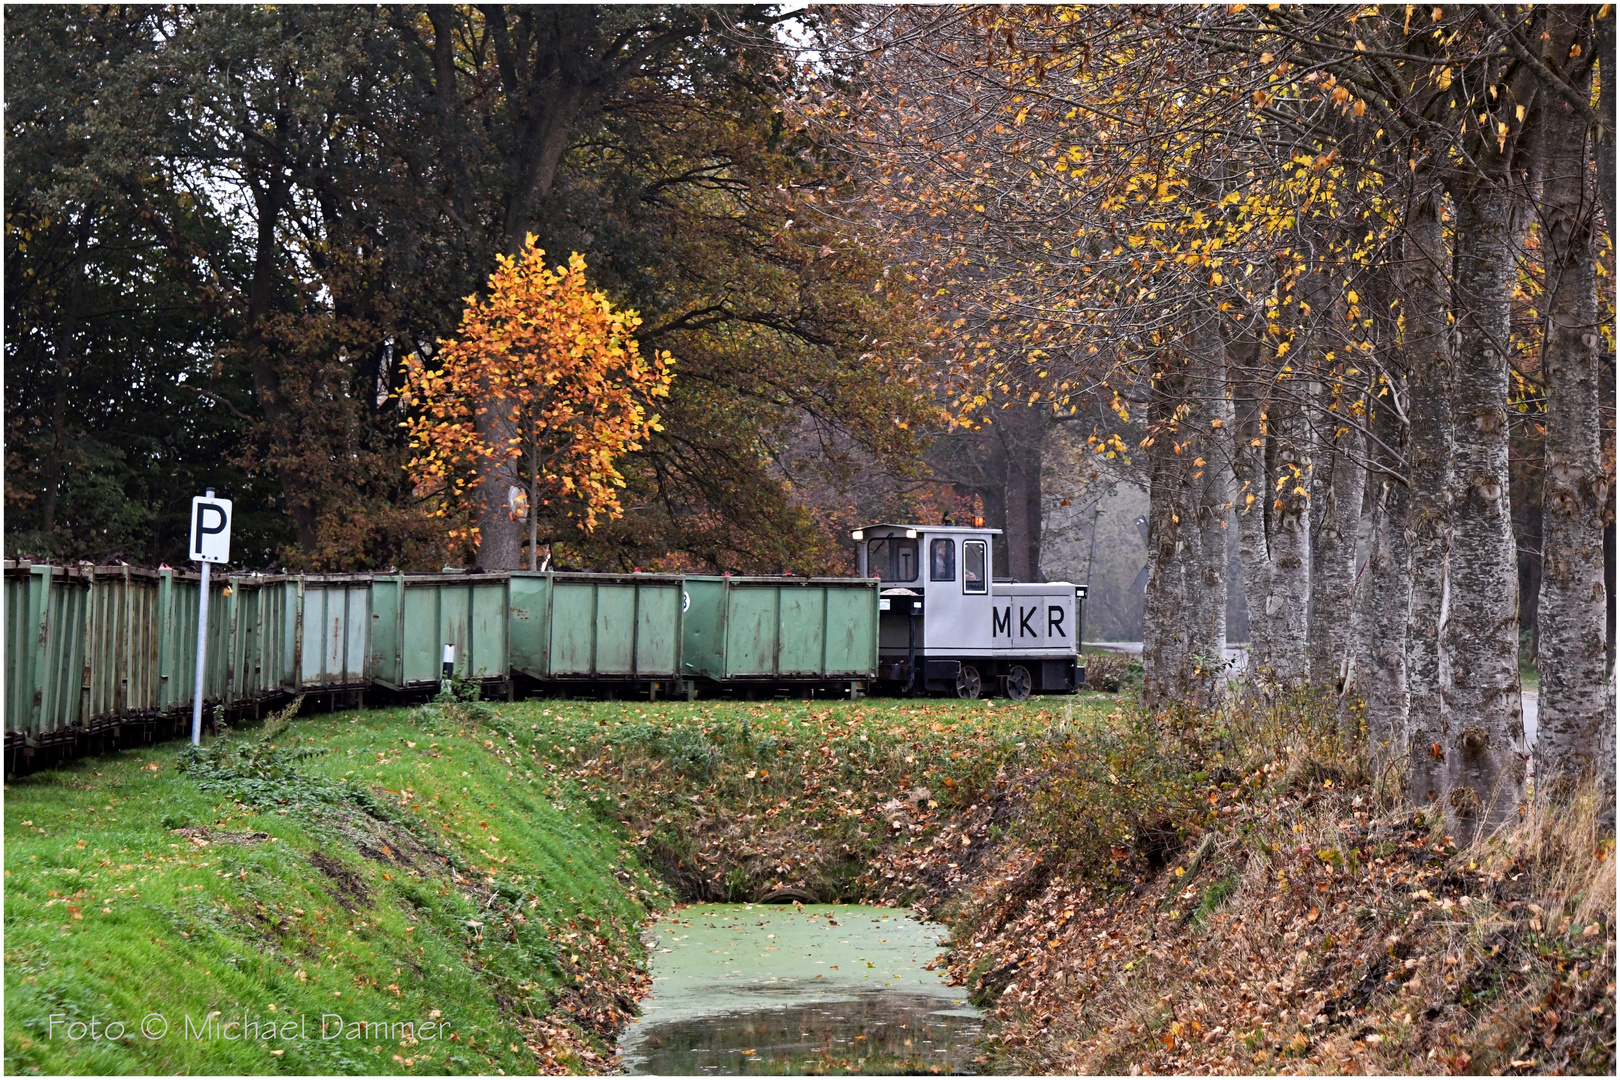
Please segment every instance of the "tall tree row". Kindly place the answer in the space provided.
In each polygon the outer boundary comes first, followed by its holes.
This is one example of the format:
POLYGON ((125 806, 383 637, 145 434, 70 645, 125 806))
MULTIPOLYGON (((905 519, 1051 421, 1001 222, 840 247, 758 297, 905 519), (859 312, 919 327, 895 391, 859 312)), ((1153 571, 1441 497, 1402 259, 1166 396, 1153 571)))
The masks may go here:
POLYGON ((1129 455, 1151 491, 1144 690, 1150 704, 1216 696, 1194 676, 1224 634, 1201 599, 1242 587, 1251 617, 1249 694, 1337 693, 1344 723, 1379 769, 1398 767, 1413 798, 1443 801, 1458 822, 1485 827, 1509 816, 1522 799, 1532 750, 1540 786, 1601 762, 1613 723, 1602 537, 1613 516, 1613 253, 1604 194, 1612 185, 1613 102, 1603 96, 1614 14, 1609 7, 1231 7, 944 10, 850 14, 835 26, 852 77, 815 106, 876 177, 872 213, 894 224, 894 254, 940 303, 967 313, 940 377, 962 422, 994 425, 998 411, 1045 401, 1056 418, 1077 414, 1081 394, 1110 398, 1119 422, 1094 428, 1096 450, 1129 455), (1520 702, 1519 552, 1510 498, 1515 446, 1544 447, 1540 737, 1527 743, 1520 702), (1206 536, 1214 528, 1237 529, 1242 581, 1227 582, 1206 536))

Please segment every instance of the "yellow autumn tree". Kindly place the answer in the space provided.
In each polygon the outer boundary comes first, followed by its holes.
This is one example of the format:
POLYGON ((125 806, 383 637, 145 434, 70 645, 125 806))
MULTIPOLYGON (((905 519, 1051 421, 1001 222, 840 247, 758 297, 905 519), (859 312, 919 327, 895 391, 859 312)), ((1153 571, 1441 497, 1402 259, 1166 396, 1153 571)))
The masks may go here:
MULTIPOLYGON (((667 352, 644 355, 632 334, 642 321, 636 311, 616 309, 605 294, 587 286, 585 259, 578 253, 553 271, 532 234, 518 255, 498 257, 486 298, 468 297, 457 337, 441 341, 437 358, 409 357, 401 397, 410 414, 406 425, 414 455, 407 468, 419 491, 437 498, 436 514, 447 516, 466 506, 469 495, 529 519, 530 567, 534 567, 538 520, 542 507, 588 531, 603 518, 621 515, 617 492, 625 483, 616 463, 660 427, 658 414, 648 411, 652 399, 667 396, 674 360, 667 352), (522 478, 525 494, 490 489, 515 476, 522 478)), ((478 544, 478 527, 468 524, 451 529, 451 538, 478 544)))

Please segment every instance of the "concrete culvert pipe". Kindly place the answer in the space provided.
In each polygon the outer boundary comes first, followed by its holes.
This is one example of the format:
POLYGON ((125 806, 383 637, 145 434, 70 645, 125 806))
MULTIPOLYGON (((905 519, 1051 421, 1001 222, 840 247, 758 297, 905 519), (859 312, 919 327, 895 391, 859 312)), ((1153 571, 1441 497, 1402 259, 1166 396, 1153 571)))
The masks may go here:
POLYGON ((767 904, 797 902, 815 904, 819 902, 814 894, 803 889, 789 887, 771 890, 764 895, 759 902, 767 904))

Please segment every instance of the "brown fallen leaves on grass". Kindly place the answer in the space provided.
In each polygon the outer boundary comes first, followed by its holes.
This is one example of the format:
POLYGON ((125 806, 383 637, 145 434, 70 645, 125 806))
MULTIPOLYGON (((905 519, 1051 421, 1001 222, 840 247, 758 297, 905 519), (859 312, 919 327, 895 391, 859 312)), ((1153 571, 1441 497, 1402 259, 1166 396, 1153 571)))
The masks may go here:
MULTIPOLYGON (((569 780, 580 785, 598 812, 628 825, 632 843, 685 900, 757 900, 774 889, 797 887, 825 901, 912 899, 926 888, 915 878, 883 879, 870 874, 871 855, 886 848, 925 848, 942 835, 963 836, 958 823, 979 810, 978 802, 1006 785, 1007 773, 1031 741, 1075 709, 951 702, 879 703, 822 707, 785 703, 716 703, 662 710, 585 710, 572 706, 543 710, 540 723, 531 721, 533 762, 559 768, 553 791, 569 780)), ((982 827, 970 842, 987 840, 982 827)))
POLYGON ((582 789, 600 812, 627 824, 638 847, 687 899, 752 899, 777 886, 810 886, 821 899, 909 904, 953 928, 950 974, 990 1010, 984 1067, 1036 1073, 1465 1072, 1610 1072, 1615 1062, 1614 836, 1602 828, 1601 796, 1590 789, 1559 808, 1535 807, 1518 827, 1460 848, 1434 811, 1381 802, 1354 762, 1338 755, 1330 725, 1304 739, 1296 716, 1265 730, 1171 722, 1154 742, 1151 722, 1116 711, 1078 720, 1098 727, 1078 740, 1049 710, 990 711, 908 703, 821 710, 786 704, 706 709, 689 725, 577 717, 536 727, 531 760, 582 789))
POLYGON ((1204 869, 1189 883, 1174 868, 1112 892, 1095 881, 1038 869, 1040 854, 1010 845, 986 868, 961 907, 951 973, 993 1011, 1001 1064, 1016 1071, 1074 1073, 1345 1073, 1612 1072, 1614 1064, 1615 968, 1613 840, 1598 829, 1598 796, 1590 791, 1557 812, 1542 807, 1512 831, 1460 850, 1421 812, 1368 813, 1362 794, 1320 789, 1228 806, 1204 869))

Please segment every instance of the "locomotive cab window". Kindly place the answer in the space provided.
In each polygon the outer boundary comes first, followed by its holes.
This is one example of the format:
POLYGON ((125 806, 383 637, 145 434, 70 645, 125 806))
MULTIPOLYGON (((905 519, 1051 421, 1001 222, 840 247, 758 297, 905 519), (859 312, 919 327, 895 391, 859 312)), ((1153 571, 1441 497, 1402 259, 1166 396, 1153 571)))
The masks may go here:
POLYGON ((906 582, 916 581, 918 576, 918 553, 916 540, 896 537, 871 539, 868 546, 868 562, 869 572, 885 581, 906 582))
POLYGON ((988 575, 987 558, 987 546, 984 540, 970 540, 963 543, 963 584, 964 592, 970 594, 983 594, 987 592, 988 575))
POLYGON ((930 577, 932 581, 949 582, 955 580, 955 541, 950 538, 939 538, 932 541, 930 546, 931 560, 931 572, 930 577))

